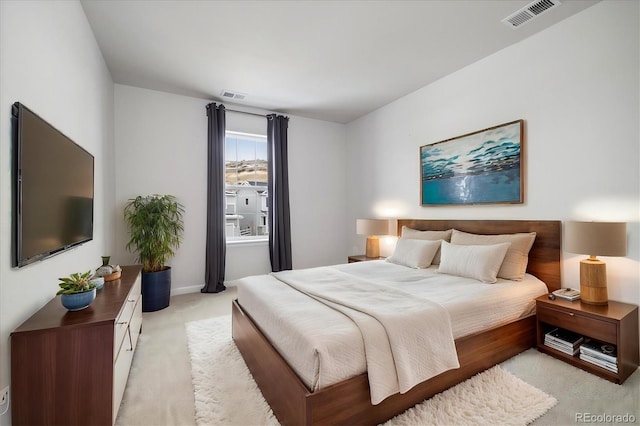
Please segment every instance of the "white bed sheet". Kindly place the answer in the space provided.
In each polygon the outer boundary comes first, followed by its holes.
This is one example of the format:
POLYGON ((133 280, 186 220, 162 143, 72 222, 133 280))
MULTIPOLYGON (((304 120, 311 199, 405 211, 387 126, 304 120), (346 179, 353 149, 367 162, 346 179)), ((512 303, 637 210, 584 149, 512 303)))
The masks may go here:
MULTIPOLYGON (((238 302, 310 390, 317 390, 350 378, 366 371, 363 341, 357 326, 346 316, 292 288, 270 275, 246 277, 238 281, 238 302)), ((440 304, 449 312, 454 338, 458 338, 505 324, 530 315, 535 312, 535 298, 547 292, 546 284, 528 273, 524 280, 519 282, 499 279, 496 284, 486 284, 475 280, 438 273, 436 267, 421 270, 413 269, 383 261, 369 261, 331 266, 337 269, 363 279, 394 287, 417 297, 422 297, 440 304)))

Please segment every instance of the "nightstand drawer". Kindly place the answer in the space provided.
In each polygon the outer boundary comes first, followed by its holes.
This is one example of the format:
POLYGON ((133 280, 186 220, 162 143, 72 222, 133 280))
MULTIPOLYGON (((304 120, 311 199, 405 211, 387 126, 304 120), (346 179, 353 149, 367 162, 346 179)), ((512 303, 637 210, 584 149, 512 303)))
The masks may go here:
POLYGON ((617 334, 617 328, 615 323, 596 319, 575 312, 537 305, 537 314, 539 321, 566 329, 580 334, 587 335, 592 338, 610 343, 616 344, 617 334))

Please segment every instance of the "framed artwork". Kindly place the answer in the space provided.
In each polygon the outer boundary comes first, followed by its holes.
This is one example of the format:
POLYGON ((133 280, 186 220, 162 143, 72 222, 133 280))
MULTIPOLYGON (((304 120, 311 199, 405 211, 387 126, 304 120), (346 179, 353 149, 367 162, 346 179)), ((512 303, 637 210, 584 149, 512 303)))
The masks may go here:
POLYGON ((524 120, 518 120, 420 147, 421 191, 421 204, 426 206, 441 205, 495 204, 515 204, 524 202, 523 163, 524 139, 524 120))

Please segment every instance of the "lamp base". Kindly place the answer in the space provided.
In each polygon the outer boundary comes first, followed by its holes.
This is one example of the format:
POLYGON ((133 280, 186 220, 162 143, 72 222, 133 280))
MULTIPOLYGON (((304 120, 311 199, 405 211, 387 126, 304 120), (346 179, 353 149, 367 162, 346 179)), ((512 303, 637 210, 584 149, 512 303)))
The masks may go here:
POLYGON ((366 240, 366 257, 373 258, 378 258, 379 256, 379 238, 376 236, 369 236, 366 240))
POLYGON ((583 303, 595 305, 608 305, 608 299, 606 273, 606 264, 593 256, 580 262, 580 286, 581 300, 583 303))

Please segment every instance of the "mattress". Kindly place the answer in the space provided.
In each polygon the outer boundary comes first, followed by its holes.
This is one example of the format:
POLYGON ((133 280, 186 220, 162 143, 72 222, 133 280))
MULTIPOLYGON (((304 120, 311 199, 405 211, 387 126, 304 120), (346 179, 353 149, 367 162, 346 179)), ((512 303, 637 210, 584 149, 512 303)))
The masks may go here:
MULTIPOLYGON (((361 374, 367 370, 362 337, 358 328, 347 316, 301 293, 270 275, 246 277, 238 281, 238 302, 265 336, 311 391, 320 389, 361 374)), ((359 278, 399 289, 416 298, 425 298, 444 307, 449 314, 454 338, 458 338, 512 322, 535 313, 535 298, 547 292, 546 284, 528 273, 523 281, 512 281, 499 279, 497 283, 487 284, 471 279, 437 273, 437 266, 426 269, 413 269, 380 260, 337 265, 330 267, 359 278)))

